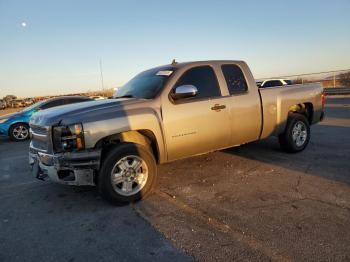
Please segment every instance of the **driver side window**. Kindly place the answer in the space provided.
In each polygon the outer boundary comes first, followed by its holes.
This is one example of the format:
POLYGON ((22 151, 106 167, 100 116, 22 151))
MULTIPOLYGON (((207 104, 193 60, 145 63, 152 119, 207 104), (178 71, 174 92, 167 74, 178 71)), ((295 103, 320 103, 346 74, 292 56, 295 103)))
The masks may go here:
POLYGON ((182 85, 191 85, 195 86, 198 90, 198 92, 194 99, 199 99, 213 97, 222 96, 220 91, 218 82, 214 70, 209 66, 201 66, 199 67, 195 67, 190 69, 183 74, 180 78, 175 86, 175 88, 182 85))

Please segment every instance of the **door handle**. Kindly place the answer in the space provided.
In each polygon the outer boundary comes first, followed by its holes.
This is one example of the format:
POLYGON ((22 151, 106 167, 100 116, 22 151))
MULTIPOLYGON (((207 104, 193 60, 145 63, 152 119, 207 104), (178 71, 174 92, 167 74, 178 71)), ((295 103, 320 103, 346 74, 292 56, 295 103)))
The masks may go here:
POLYGON ((218 111, 222 110, 220 109, 224 109, 227 107, 224 105, 215 104, 212 108, 211 106, 211 110, 218 111))

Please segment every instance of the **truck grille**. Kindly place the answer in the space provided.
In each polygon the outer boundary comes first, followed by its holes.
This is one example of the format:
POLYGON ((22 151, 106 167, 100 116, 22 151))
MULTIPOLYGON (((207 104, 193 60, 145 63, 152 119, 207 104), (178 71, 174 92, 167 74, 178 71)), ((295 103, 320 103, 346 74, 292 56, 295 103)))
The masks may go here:
POLYGON ((51 135, 50 128, 51 127, 30 125, 31 141, 30 147, 35 150, 45 152, 49 152, 51 147, 51 135))

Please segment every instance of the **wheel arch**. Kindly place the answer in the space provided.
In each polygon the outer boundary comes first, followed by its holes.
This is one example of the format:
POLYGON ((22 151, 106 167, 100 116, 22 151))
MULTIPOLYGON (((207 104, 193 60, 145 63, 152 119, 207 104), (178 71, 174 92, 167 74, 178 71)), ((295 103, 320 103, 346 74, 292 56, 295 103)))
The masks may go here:
POLYGON ((288 113, 288 118, 291 113, 298 113, 304 115, 307 119, 310 125, 311 125, 313 121, 313 117, 314 111, 313 104, 310 102, 306 102, 304 103, 296 104, 290 107, 288 113))
POLYGON ((22 124, 27 126, 29 131, 29 123, 22 121, 16 121, 18 122, 14 122, 9 125, 8 130, 8 136, 12 135, 10 133, 10 132, 13 126, 17 124, 22 124))
MULTIPOLYGON (((295 113, 290 113, 286 127, 285 131, 278 136, 279 142, 281 146, 281 148, 287 152, 292 153, 296 153, 301 151, 304 150, 309 143, 310 137, 310 126, 309 121, 305 115, 294 112, 295 113), (306 133, 306 138, 304 138, 303 144, 299 145, 296 144, 296 142, 293 137, 294 136, 293 132, 295 132, 293 130, 296 124, 301 121, 304 122, 304 125, 306 133)), ((300 130, 298 135, 296 136, 300 136, 300 130)))
POLYGON ((122 132, 110 135, 105 137, 101 139, 96 143, 95 148, 101 148, 102 150, 101 157, 102 159, 107 155, 110 150, 116 146, 121 143, 133 143, 141 145, 146 147, 150 150, 154 157, 157 163, 159 163, 161 158, 160 153, 159 146, 155 134, 151 130, 145 129, 141 129, 139 130, 135 130, 122 132))

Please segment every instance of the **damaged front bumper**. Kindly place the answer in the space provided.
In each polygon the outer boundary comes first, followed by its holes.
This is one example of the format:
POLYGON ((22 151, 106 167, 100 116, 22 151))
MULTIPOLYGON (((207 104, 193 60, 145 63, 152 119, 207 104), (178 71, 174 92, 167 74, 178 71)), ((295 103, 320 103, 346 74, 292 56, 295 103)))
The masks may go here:
POLYGON ((39 179, 44 180, 50 179, 51 180, 62 184, 79 186, 86 185, 95 185, 95 176, 100 167, 100 162, 101 150, 88 150, 77 152, 70 152, 55 154, 49 154, 38 151, 30 147, 29 154, 29 164, 30 164, 33 176, 39 179))

